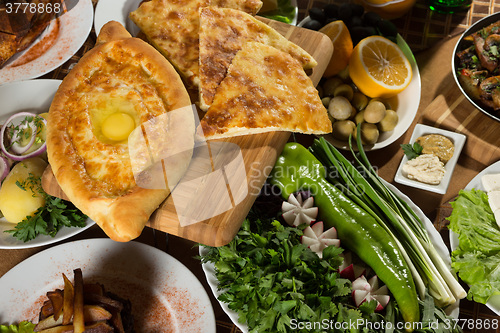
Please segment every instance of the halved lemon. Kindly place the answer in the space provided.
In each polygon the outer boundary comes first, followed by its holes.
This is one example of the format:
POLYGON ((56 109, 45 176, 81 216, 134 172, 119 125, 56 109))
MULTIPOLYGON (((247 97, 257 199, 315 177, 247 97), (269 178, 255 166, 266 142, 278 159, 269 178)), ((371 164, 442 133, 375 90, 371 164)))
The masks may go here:
POLYGON ((370 36, 360 41, 354 49, 349 62, 349 74, 353 82, 359 89, 363 93, 369 97, 374 98, 380 97, 385 98, 391 97, 396 95, 405 89, 409 84, 412 78, 412 71, 410 62, 400 48, 393 42, 382 36, 370 36))
POLYGON ((327 35, 332 41, 334 48, 331 59, 323 75, 323 76, 328 78, 338 74, 340 72, 348 65, 350 56, 353 51, 353 44, 351 36, 347 27, 342 20, 338 20, 329 23, 318 31, 327 35))

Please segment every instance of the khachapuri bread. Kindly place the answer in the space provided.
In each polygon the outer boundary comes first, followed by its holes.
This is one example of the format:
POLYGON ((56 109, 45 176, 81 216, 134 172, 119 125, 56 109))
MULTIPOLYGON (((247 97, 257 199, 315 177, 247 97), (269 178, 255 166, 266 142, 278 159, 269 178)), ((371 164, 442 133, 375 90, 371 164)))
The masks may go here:
POLYGON ((49 162, 59 185, 72 202, 99 225, 109 237, 117 241, 129 241, 139 236, 150 216, 166 198, 175 184, 186 170, 192 156, 195 129, 193 113, 177 111, 190 107, 191 103, 187 92, 179 75, 168 61, 149 44, 137 38, 132 38, 121 24, 110 21, 102 28, 95 47, 87 52, 63 80, 51 104, 47 129, 47 149, 49 162), (137 183, 137 175, 147 178, 149 169, 156 165, 168 168, 169 179, 157 179, 164 184, 155 188, 140 187, 137 183), (162 162, 163 154, 168 152, 170 148, 177 154, 166 163, 162 162), (133 146, 129 137, 140 137, 133 146), (156 123, 161 125, 161 131, 153 130, 156 123), (175 117, 169 118, 170 113, 175 112, 175 117), (132 151, 135 161, 130 158, 132 151))
POLYGON ((300 62, 289 54, 274 47, 257 42, 247 42, 242 46, 241 50, 237 52, 230 65, 227 74, 220 84, 214 97, 213 102, 203 118, 199 127, 207 140, 272 131, 288 131, 312 134, 325 134, 331 132, 332 126, 326 109, 323 105, 316 89, 311 80, 306 74, 300 62))

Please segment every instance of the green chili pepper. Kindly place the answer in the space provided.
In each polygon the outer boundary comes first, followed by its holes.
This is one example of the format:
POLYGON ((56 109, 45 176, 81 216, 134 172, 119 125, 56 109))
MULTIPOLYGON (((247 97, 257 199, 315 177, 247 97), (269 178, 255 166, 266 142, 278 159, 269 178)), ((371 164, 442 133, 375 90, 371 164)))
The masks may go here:
POLYGON ((418 322, 420 314, 417 293, 411 272, 394 240, 384 228, 370 215, 363 209, 352 201, 337 188, 325 179, 325 167, 305 147, 296 143, 288 143, 276 163, 270 177, 271 182, 279 187, 284 198, 299 190, 310 190, 314 198, 315 204, 319 209, 319 218, 329 227, 335 227, 342 246, 354 252, 368 265, 372 268, 377 275, 387 286, 398 303, 405 321, 409 323, 418 322))

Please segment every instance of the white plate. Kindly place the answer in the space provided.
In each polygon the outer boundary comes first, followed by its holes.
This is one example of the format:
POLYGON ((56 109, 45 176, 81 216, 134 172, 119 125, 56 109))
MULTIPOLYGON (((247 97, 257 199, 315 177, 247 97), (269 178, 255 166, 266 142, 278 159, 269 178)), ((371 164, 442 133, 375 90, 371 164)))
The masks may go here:
MULTIPOLYGON (((31 47, 17 54, 7 62, 0 71, 0 84, 8 82, 24 80, 39 77, 57 68, 71 58, 80 48, 84 43, 91 31, 93 19, 93 6, 91 0, 66 0, 68 11, 60 16, 60 31, 53 46, 37 58, 22 65, 16 66, 16 63, 20 63, 23 59, 23 55, 29 53, 31 47)), ((32 45, 33 46, 56 28, 55 20, 54 19, 47 29, 42 34, 32 45)))
POLYGON ((408 160, 407 156, 405 155, 402 160, 395 176, 395 181, 398 183, 437 193, 442 194, 446 193, 455 167, 462 149, 465 143, 466 139, 465 135, 421 124, 417 124, 410 139, 409 143, 413 144, 418 137, 428 134, 440 134, 448 138, 453 142, 455 147, 453 156, 445 165, 445 174, 439 185, 432 185, 409 179, 403 175, 402 170, 403 166, 408 160))
POLYGON ((94 29, 97 35, 98 35, 103 25, 110 21, 116 21, 120 23, 130 32, 132 36, 136 36, 140 29, 132 21, 128 16, 130 12, 136 10, 141 3, 141 0, 99 0, 96 6, 94 24, 94 29))
MULTIPOLYGON (((0 124, 2 124, 13 114, 23 111, 38 113, 48 112, 49 108, 54 95, 61 82, 60 80, 41 80, 30 80, 10 83, 0 86, 0 101, 2 101, 2 106, 0 109, 0 124)), ((54 243, 66 239, 83 231, 95 224, 92 220, 88 219, 85 227, 81 228, 63 228, 53 237, 46 235, 40 235, 33 240, 25 243, 14 238, 11 234, 3 231, 13 229, 15 225, 8 222, 2 217, 0 220, 0 249, 16 249, 37 247, 54 243)))
MULTIPOLYGON (((430 238, 438 254, 442 257, 445 264, 451 269, 451 260, 449 252, 441 236, 430 221, 425 215, 420 208, 413 203, 410 198, 405 195, 401 192, 393 185, 383 181, 387 187, 393 191, 397 195, 402 198, 424 223, 430 238)), ((218 285, 218 281, 215 275, 215 269, 213 263, 203 263, 202 267, 209 285, 215 298, 218 298, 221 292, 217 287, 218 285)), ((248 326, 238 322, 238 313, 230 309, 226 303, 219 301, 220 304, 223 310, 231 320, 242 332, 247 333, 248 331, 248 326)), ((445 311, 454 318, 458 318, 459 312, 459 300, 445 311)), ((201 257, 208 252, 208 248, 200 246, 199 251, 201 257)))
MULTIPOLYGON (((482 176, 486 174, 493 174, 500 173, 500 160, 486 168, 473 178, 465 188, 465 190, 469 190, 476 189, 480 190, 485 191, 481 181, 482 176)), ((490 309, 500 316, 500 295, 493 295, 486 304, 490 309)), ((450 237, 450 246, 452 252, 457 248, 459 244, 458 235, 451 230, 449 231, 450 237)))
POLYGON ((211 333, 216 331, 215 318, 210 300, 202 285, 192 272, 176 259, 159 249, 137 242, 121 243, 106 239, 89 239, 55 246, 32 256, 16 266, 0 278, 0 293, 2 300, 0 304, 0 323, 14 323, 23 320, 37 321, 40 308, 46 297, 46 292, 58 288, 63 288, 62 272, 73 282, 73 269, 81 268, 85 282, 98 282, 104 285, 105 289, 131 301, 134 320, 137 332, 202 332, 211 333), (142 329, 137 329, 138 325, 142 325, 142 329))

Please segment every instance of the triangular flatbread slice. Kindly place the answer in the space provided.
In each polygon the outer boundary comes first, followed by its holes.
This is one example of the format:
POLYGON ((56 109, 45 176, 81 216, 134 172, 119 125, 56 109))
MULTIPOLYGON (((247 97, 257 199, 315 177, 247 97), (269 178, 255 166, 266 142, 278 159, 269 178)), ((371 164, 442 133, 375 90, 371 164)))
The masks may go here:
POLYGON ((254 41, 273 46, 289 54, 300 62, 304 69, 310 69, 318 64, 313 57, 301 48, 287 39, 273 28, 252 16, 240 11, 227 8, 205 7, 200 10, 200 109, 206 111, 212 102, 217 88, 226 75, 227 69, 233 58, 246 42, 254 41))
POLYGON ((121 24, 111 21, 101 29, 96 46, 85 54, 63 80, 51 104, 47 129, 47 152, 49 162, 59 185, 73 204, 97 223, 111 239, 118 241, 129 241, 139 236, 150 216, 168 196, 171 188, 182 176, 191 160, 194 143, 195 124, 189 96, 179 75, 168 61, 149 44, 137 38, 132 38, 121 24), (164 165, 167 176, 150 180, 154 167, 159 164, 164 165), (138 183, 144 179, 143 183, 155 181, 160 186, 146 187, 138 183), (159 130, 150 126, 155 123, 163 125, 159 130), (134 133, 137 138, 135 146, 130 139, 134 133), (166 154, 173 157, 163 163, 166 154), (186 107, 190 112, 180 113, 186 107))
POLYGON ((325 134, 331 132, 332 128, 326 109, 323 105, 316 89, 299 62, 287 53, 270 46, 255 42, 249 42, 244 44, 241 50, 235 55, 226 76, 218 88, 212 104, 201 121, 201 128, 206 139, 214 139, 273 131, 290 131, 311 134, 325 134))
POLYGON ((181 0, 177 1, 171 0, 151 0, 141 4, 138 9, 130 13, 129 17, 138 26, 148 39, 175 67, 189 86, 197 87, 199 82, 198 74, 199 70, 199 9, 206 6, 216 6, 234 8, 255 15, 262 6, 262 0, 181 0))

